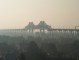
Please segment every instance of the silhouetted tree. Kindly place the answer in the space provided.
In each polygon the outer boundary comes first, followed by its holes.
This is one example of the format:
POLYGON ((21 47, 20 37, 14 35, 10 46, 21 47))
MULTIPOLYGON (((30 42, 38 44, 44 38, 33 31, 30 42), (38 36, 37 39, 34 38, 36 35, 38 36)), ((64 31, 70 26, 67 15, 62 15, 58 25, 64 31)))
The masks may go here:
POLYGON ((8 52, 10 53, 7 53, 5 59, 8 60, 17 60, 16 53, 12 52, 8 52))
POLYGON ((41 51, 37 45, 34 41, 31 41, 29 44, 28 49, 27 47, 26 59, 27 60, 44 60, 44 56, 45 56, 41 51))
POLYGON ((50 43, 44 43, 41 48, 49 55, 54 56, 57 54, 57 49, 55 45, 56 44, 50 43))
POLYGON ((25 57, 24 53, 22 51, 19 57, 19 60, 26 60, 25 57))
POLYGON ((74 42, 72 46, 72 51, 74 56, 78 59, 79 55, 79 41, 78 40, 74 41, 74 42))

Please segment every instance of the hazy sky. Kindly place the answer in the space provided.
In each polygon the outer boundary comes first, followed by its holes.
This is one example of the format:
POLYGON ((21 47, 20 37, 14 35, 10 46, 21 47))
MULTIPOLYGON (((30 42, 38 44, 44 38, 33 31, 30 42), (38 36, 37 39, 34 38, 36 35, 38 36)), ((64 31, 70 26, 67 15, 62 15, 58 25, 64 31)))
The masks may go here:
POLYGON ((6 29, 10 28, 8 29, 12 28, 10 29, 15 28, 25 28, 23 27, 27 25, 29 21, 32 21, 36 24, 40 23, 38 22, 42 20, 46 21, 46 23, 47 23, 53 27, 69 28, 70 27, 79 26, 79 0, 0 0, 0 29, 6 29))

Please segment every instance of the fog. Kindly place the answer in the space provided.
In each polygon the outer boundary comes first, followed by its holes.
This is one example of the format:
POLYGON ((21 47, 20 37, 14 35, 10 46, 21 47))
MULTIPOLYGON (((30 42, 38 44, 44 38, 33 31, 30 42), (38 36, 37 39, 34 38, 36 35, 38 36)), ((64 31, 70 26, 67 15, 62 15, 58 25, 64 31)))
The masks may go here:
POLYGON ((27 25, 29 21, 32 21, 36 24, 38 24, 39 21, 43 20, 45 21, 53 27, 62 28, 74 28, 74 26, 78 26, 79 24, 79 1, 77 0, 0 0, 0 29, 8 29, 23 28, 27 25))

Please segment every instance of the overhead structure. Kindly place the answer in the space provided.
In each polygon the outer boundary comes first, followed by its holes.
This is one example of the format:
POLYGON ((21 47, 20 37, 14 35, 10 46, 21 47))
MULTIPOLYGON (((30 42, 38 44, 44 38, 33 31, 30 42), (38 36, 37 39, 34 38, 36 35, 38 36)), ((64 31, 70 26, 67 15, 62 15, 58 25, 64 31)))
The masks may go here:
POLYGON ((36 29, 39 29, 41 33, 43 30, 43 33, 46 29, 48 31, 52 31, 52 30, 51 26, 48 25, 44 22, 46 21, 39 21, 41 22, 37 25, 33 25, 35 24, 33 22, 29 22, 29 23, 25 28, 27 31, 28 29, 30 33, 31 30, 32 32, 36 29))
POLYGON ((27 29, 30 33, 32 30, 32 33, 35 28, 35 26, 33 22, 29 22, 29 23, 25 28, 26 31, 27 29))
POLYGON ((48 25, 44 22, 46 21, 39 21, 41 22, 37 25, 37 29, 39 29, 41 33, 42 30, 44 33, 44 30, 48 30, 47 31, 52 28, 51 27, 51 26, 48 25))

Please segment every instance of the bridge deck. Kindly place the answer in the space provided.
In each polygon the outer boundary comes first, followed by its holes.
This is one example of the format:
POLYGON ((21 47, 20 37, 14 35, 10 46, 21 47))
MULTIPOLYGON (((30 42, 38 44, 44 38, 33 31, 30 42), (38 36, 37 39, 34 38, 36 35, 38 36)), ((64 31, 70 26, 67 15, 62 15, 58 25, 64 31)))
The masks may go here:
MULTIPOLYGON (((79 29, 52 29, 52 31, 79 31, 79 29)), ((1 30, 0 31, 27 31, 24 29, 3 29, 1 30)))

